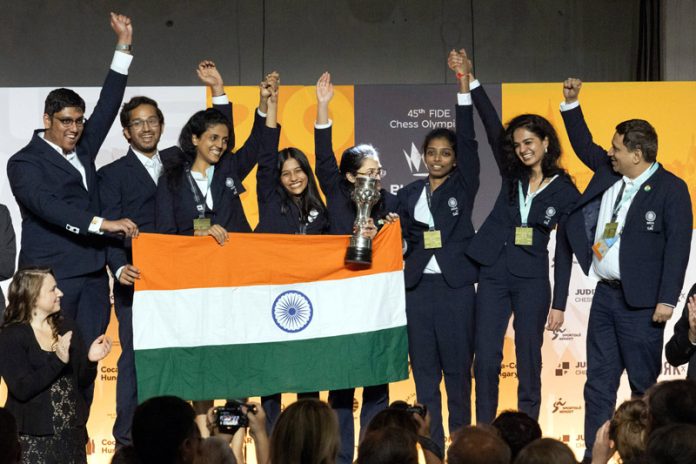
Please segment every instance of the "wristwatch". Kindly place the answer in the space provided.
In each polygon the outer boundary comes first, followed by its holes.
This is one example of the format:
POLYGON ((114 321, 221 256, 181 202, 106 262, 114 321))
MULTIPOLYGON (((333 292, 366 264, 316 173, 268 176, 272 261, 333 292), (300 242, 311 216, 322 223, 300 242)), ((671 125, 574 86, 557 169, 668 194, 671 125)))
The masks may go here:
POLYGON ((132 52, 132 44, 117 44, 115 49, 118 51, 132 52))

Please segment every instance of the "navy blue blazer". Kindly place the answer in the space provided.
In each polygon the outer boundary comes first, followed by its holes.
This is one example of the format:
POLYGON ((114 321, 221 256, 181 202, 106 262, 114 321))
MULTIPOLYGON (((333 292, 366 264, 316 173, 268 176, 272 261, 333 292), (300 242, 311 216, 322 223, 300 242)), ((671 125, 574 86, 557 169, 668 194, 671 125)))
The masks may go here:
MULTIPOLYGON (((660 303, 676 305, 683 283, 690 251, 693 222, 691 201, 686 183, 681 179, 660 166, 634 197, 628 211, 620 242, 619 259, 624 298, 629 305, 636 307, 653 307, 660 303)), ((594 171, 593 177, 569 216, 566 231, 567 238, 584 272, 588 275, 592 262, 592 251, 602 194, 623 177, 613 170, 607 152, 593 141, 580 107, 561 113, 573 148, 581 161, 594 171)))
POLYGON ((696 345, 692 344, 688 336, 689 329, 688 314, 688 308, 687 304, 689 297, 696 295, 696 284, 694 284, 687 294, 682 314, 680 318, 675 325, 673 335, 665 346, 665 353, 667 361, 672 365, 676 367, 688 363, 687 378, 696 380, 696 345))
POLYGON ((405 288, 413 288, 419 283, 428 262, 435 255, 444 279, 450 287, 457 288, 475 283, 478 277, 478 267, 465 253, 475 233, 471 218, 474 202, 479 186, 480 165, 473 124, 473 109, 471 105, 456 105, 456 122, 457 144, 456 166, 448 178, 432 193, 431 204, 435 227, 441 233, 442 247, 438 249, 424 249, 424 232, 428 230, 428 224, 417 221, 414 217, 415 207, 426 185, 426 180, 422 179, 411 183, 404 187, 397 193, 398 203, 398 213, 401 220, 403 236, 407 244, 405 270, 405 288))
MULTIPOLYGON (((288 210, 282 214, 283 198, 281 192, 282 186, 279 181, 280 177, 278 166, 278 152, 277 147, 278 141, 276 140, 275 145, 263 150, 259 157, 257 172, 257 196, 259 212, 259 222, 254 232, 268 233, 295 234, 300 233, 300 211, 297 205, 292 201, 287 204, 288 210)), ((328 233, 329 221, 327 211, 325 210, 315 217, 307 225, 305 233, 311 235, 328 233)))
POLYGON ((71 400, 75 403, 77 414, 77 425, 84 426, 88 420, 89 409, 79 390, 89 385, 94 381, 97 371, 97 364, 89 361, 87 355, 87 347, 91 345, 91 339, 88 344, 84 343, 74 322, 66 318, 58 323, 61 336, 69 331, 73 331, 69 352, 69 363, 65 364, 52 352, 43 351, 38 342, 30 325, 26 323, 14 323, 4 327, 0 333, 0 350, 3 354, 0 358, 0 371, 8 387, 8 394, 5 406, 16 418, 19 433, 38 436, 54 435, 53 418, 55 413, 51 400, 50 386, 63 374, 73 377, 75 389, 71 400))
MULTIPOLYGON (((102 217, 116 218, 127 217, 136 223, 141 232, 152 233, 156 232, 155 223, 155 198, 157 186, 135 153, 129 148, 126 155, 101 168, 98 173, 101 208, 102 217)), ((132 243, 130 238, 123 239, 111 238, 107 250, 107 263, 113 274, 121 267, 132 262, 132 243)), ((178 156, 179 150, 176 146, 158 151, 164 167, 178 156)), ((230 103, 223 105, 213 105, 232 122, 232 108, 230 103)))
MULTIPOLYGON (((554 285, 552 307, 561 310, 565 310, 572 267, 572 254, 563 233, 564 224, 573 205, 581 194, 568 176, 561 174, 533 199, 526 226, 532 227, 532 246, 518 246, 514 244, 515 228, 521 225, 518 189, 517 183, 505 176, 503 143, 504 129, 496 111, 482 87, 478 87, 472 91, 472 98, 486 129, 487 137, 503 180, 500 191, 493 209, 478 231, 468 250, 468 255, 483 265, 493 265, 502 252, 505 256, 507 267, 510 273, 519 277, 549 278, 549 267, 548 244, 551 231, 558 225, 554 264, 554 285)), ((523 190, 527 193, 528 181, 523 179, 523 190)))
MULTIPOLYGON (((334 153, 332 143, 332 126, 324 129, 315 129, 316 173, 320 186, 326 198, 330 224, 329 233, 334 234, 352 234, 356 211, 355 205, 351 197, 353 185, 341 175, 334 153)), ((398 206, 396 196, 381 188, 381 196, 379 201, 372 209, 371 216, 379 227, 377 220, 385 217, 388 212, 397 212, 398 206)))
MULTIPOLYGON (((251 232, 251 228, 245 216, 240 196, 245 190, 242 183, 257 162, 258 155, 263 145, 271 147, 278 138, 278 128, 265 128, 265 119, 256 114, 251 134, 243 146, 235 153, 225 153, 216 165, 210 187, 214 208, 211 212, 207 207, 206 217, 210 217, 212 224, 218 224, 230 232, 251 232)), ((158 184, 155 203, 156 209, 155 230, 159 233, 186 235, 193 235, 193 220, 198 217, 196 205, 185 170, 181 170, 177 179, 169 179, 166 174, 161 177, 158 184)))
POLYGON ((128 77, 110 70, 103 85, 98 102, 84 129, 76 148, 76 153, 86 172, 88 189, 85 190, 80 173, 39 135, 44 130, 36 130, 30 143, 10 158, 7 168, 9 181, 22 215, 22 232, 19 266, 40 265, 51 266, 58 278, 66 278, 90 273, 103 269, 105 262, 105 241, 98 235, 89 233, 88 228, 93 218, 100 215, 100 209, 96 170, 94 162, 98 152, 118 112, 128 77))

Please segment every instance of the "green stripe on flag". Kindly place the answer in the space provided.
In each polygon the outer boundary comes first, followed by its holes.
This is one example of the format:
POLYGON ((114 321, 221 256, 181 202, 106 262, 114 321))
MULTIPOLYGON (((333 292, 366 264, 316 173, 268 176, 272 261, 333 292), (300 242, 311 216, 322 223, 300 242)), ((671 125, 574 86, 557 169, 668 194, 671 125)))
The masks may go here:
POLYGON ((174 395, 189 400, 221 399, 265 395, 283 392, 300 392, 329 390, 381 384, 402 380, 408 378, 408 343, 406 326, 372 332, 286 342, 139 350, 135 351, 139 401, 162 395, 174 395))

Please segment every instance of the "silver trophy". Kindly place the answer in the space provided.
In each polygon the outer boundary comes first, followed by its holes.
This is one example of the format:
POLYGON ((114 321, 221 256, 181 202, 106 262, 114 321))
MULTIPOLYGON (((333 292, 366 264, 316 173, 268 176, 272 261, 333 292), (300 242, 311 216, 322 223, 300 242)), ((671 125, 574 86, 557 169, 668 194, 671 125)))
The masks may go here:
POLYGON ((363 176, 356 177, 356 180, 351 197, 356 205, 357 212, 354 223, 354 232, 350 240, 350 244, 346 252, 345 263, 347 264, 370 265, 372 261, 372 240, 362 235, 364 228, 367 224, 370 217, 372 208, 379 200, 381 195, 377 185, 377 179, 363 176))

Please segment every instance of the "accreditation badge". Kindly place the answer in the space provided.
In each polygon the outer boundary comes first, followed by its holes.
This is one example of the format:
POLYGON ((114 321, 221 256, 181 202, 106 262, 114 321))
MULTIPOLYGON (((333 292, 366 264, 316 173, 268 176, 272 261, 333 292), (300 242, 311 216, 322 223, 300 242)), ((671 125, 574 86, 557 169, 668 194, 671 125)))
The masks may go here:
POLYGON ((605 238, 601 239, 596 243, 592 247, 593 252, 597 258, 600 262, 606 255, 613 244, 616 243, 617 239, 615 236, 611 238, 605 238))
POLYGON ((442 247, 441 234, 440 230, 430 230, 424 232, 424 249, 437 249, 442 247))
POLYGON ((211 226, 211 219, 209 218, 195 218, 193 221, 193 226, 194 230, 206 230, 210 228, 211 226))
POLYGON ((533 228, 529 227, 521 226, 523 227, 515 227, 515 245, 522 246, 531 246, 533 243, 533 228))
POLYGON ((617 231, 618 227, 618 223, 616 222, 610 222, 605 225, 603 234, 603 238, 608 239, 615 238, 617 231))

